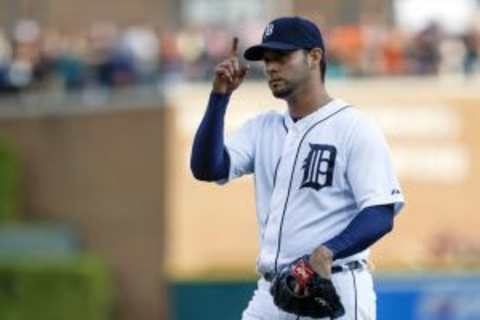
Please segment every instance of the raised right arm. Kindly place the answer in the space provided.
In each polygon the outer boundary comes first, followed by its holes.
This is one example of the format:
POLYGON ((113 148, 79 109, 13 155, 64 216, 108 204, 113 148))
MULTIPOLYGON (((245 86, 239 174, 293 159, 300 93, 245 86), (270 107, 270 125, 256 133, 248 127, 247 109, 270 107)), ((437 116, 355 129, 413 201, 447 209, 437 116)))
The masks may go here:
POLYGON ((224 144, 224 117, 231 93, 239 87, 243 80, 248 70, 248 66, 240 65, 237 55, 238 39, 234 38, 229 58, 225 60, 216 66, 212 92, 211 92, 206 112, 196 133, 192 149, 191 162, 191 169, 193 174, 196 179, 204 181, 216 181, 228 178, 230 164, 230 160, 224 144))

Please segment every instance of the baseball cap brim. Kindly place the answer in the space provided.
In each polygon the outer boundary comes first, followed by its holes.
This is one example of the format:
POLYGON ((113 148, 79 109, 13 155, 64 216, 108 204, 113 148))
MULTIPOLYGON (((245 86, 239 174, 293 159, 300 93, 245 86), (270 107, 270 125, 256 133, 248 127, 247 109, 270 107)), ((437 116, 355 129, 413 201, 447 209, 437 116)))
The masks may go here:
POLYGON ((261 44, 253 46, 247 49, 244 53, 244 58, 251 61, 258 61, 263 59, 265 49, 284 51, 292 51, 302 49, 294 45, 288 44, 281 42, 266 42, 261 44))

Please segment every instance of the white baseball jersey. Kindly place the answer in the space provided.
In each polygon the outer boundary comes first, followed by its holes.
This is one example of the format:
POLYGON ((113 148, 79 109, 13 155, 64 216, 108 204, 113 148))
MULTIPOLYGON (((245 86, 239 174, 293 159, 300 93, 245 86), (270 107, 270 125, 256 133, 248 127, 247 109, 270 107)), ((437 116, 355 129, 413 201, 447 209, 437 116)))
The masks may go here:
MULTIPOLYGON (((384 204, 393 204, 397 213, 403 205, 403 197, 393 169, 389 149, 383 135, 373 122, 355 108, 340 100, 336 99, 309 115, 293 123, 288 113, 282 114, 274 111, 262 114, 249 121, 232 136, 227 139, 226 145, 230 158, 230 170, 228 180, 218 182, 223 183, 246 174, 254 173, 257 218, 259 227, 260 253, 257 260, 257 271, 262 273, 279 270, 299 257, 312 252, 315 248, 343 231, 356 215, 366 207, 384 204)), ((368 258, 368 249, 353 256, 334 261, 334 265, 349 261, 368 258)))

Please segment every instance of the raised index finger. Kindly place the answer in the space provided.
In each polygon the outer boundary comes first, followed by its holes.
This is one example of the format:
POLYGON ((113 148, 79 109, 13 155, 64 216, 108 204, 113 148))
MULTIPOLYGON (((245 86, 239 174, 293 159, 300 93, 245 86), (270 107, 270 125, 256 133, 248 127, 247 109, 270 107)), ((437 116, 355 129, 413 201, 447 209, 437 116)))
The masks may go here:
POLYGON ((239 41, 238 37, 234 37, 232 41, 232 47, 230 53, 230 57, 234 57, 237 56, 238 47, 238 43, 239 41))

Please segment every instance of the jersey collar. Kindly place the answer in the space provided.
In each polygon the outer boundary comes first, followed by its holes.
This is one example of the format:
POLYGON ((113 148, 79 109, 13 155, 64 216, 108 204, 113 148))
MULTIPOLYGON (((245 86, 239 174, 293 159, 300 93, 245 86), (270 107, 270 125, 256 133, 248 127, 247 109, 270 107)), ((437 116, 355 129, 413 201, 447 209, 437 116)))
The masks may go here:
POLYGON ((320 108, 316 111, 294 122, 287 111, 284 115, 284 119, 285 125, 288 131, 292 131, 303 132, 316 122, 328 117, 342 108, 348 104, 343 101, 339 99, 334 99, 328 103, 320 108))

